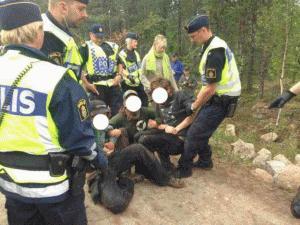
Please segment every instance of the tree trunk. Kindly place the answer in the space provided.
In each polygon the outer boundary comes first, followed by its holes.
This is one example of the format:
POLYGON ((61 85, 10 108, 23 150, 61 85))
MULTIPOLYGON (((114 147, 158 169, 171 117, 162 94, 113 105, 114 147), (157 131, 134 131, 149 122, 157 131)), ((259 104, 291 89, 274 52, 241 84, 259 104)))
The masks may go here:
POLYGON ((182 23, 182 0, 178 0, 178 29, 177 27, 178 31, 177 41, 178 47, 178 52, 180 56, 182 53, 182 26, 183 28, 182 23))

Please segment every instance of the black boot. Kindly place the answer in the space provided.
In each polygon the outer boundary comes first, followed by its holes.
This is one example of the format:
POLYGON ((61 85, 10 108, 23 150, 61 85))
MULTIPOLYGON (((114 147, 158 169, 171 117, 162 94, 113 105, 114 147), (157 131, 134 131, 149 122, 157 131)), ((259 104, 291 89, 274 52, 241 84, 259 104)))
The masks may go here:
POLYGON ((213 167, 213 161, 211 159, 207 160, 202 160, 201 159, 197 160, 194 164, 193 162, 193 167, 194 167, 207 170, 211 170, 213 167))
POLYGON ((291 204, 291 212, 293 216, 299 219, 300 219, 300 186, 298 190, 298 191, 291 204))
POLYGON ((193 162, 193 167, 196 167, 197 168, 209 170, 213 168, 213 162, 211 158, 212 154, 211 148, 208 144, 208 148, 206 153, 199 153, 199 158, 194 164, 193 162))

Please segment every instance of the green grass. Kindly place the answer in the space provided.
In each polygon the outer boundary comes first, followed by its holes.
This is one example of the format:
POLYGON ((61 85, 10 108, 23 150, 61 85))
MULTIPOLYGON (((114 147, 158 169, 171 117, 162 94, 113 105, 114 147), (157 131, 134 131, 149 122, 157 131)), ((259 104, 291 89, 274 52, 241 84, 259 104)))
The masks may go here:
POLYGON ((232 154, 230 144, 238 140, 239 138, 246 142, 254 144, 257 153, 261 148, 265 148, 271 151, 273 157, 278 154, 282 154, 284 155, 293 162, 296 154, 300 154, 300 96, 293 99, 283 108, 278 127, 275 126, 278 110, 269 110, 265 107, 276 97, 270 94, 268 95, 262 100, 257 99, 257 94, 249 94, 245 93, 241 97, 237 111, 235 115, 232 119, 225 119, 218 129, 214 134, 210 143, 213 147, 215 155, 223 160, 227 160, 236 163, 242 163, 250 165, 251 161, 249 160, 242 160, 232 154), (260 136, 269 132, 276 132, 279 136, 278 141, 270 143, 263 142, 260 138, 260 136), (225 136, 225 130, 226 124, 234 124, 236 127, 237 137, 231 137, 225 136), (258 107, 253 108, 254 105, 258 105, 258 107))

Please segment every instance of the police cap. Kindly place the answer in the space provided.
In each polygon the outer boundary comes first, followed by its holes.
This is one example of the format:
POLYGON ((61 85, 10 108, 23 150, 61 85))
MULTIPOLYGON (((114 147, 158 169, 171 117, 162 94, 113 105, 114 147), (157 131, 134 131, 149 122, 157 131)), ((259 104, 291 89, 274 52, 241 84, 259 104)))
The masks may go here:
POLYGON ((135 39, 133 40, 138 40, 139 38, 138 34, 133 32, 128 32, 126 36, 126 38, 135 39))
POLYGON ((105 35, 105 31, 104 33, 103 26, 100 24, 93 24, 90 29, 90 32, 94 34, 99 37, 104 37, 105 35))
POLYGON ((93 100, 90 102, 91 106, 91 115, 93 116, 97 114, 103 114, 110 113, 110 109, 106 104, 104 101, 100 100, 93 100))
POLYGON ((89 2, 89 0, 76 0, 82 3, 87 5, 89 2))
POLYGON ((5 1, 0 1, 0 29, 7 30, 12 30, 19 27, 38 21, 42 21, 40 9, 38 5, 34 3, 27 0, 3 0, 5 1))
POLYGON ((125 101, 129 96, 134 95, 134 96, 138 96, 137 92, 133 90, 127 90, 123 95, 123 100, 125 101))
POLYGON ((207 15, 199 15, 195 17, 184 27, 187 32, 188 33, 192 33, 198 30, 203 27, 209 27, 209 19, 207 15))

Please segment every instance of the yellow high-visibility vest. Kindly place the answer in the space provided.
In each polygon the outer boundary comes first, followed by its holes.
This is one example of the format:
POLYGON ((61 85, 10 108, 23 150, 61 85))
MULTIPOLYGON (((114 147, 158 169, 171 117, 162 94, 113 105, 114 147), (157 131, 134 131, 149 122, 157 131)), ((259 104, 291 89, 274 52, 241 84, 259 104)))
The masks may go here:
POLYGON ((127 60, 127 54, 125 50, 123 49, 119 54, 119 56, 126 67, 125 74, 127 75, 123 77, 123 78, 125 82, 128 86, 139 86, 141 83, 140 79, 141 73, 141 61, 139 53, 136 51, 134 51, 134 53, 136 57, 136 62, 132 62, 127 60), (129 79, 129 76, 131 76, 131 79, 129 79))
POLYGON ((86 43, 88 47, 88 60, 86 64, 86 69, 88 73, 89 76, 97 76, 101 77, 101 81, 92 82, 97 85, 112 86, 114 76, 117 71, 117 54, 119 47, 117 44, 110 42, 104 42, 106 43, 111 47, 114 53, 110 56, 107 56, 104 51, 100 46, 96 44, 91 41, 87 41, 86 43))
POLYGON ((201 59, 199 66, 199 72, 202 78, 202 80, 205 80, 206 73, 205 68, 206 63, 208 54, 212 49, 220 48, 224 48, 225 50, 225 54, 226 58, 224 67, 221 74, 221 79, 217 84, 216 94, 218 95, 239 96, 241 93, 241 84, 238 71, 236 62, 234 56, 234 55, 224 40, 223 40, 218 37, 214 37, 210 44, 209 45, 204 52, 201 59))
POLYGON ((81 76, 81 70, 83 61, 77 45, 75 42, 74 38, 58 27, 50 20, 49 19, 46 14, 43 14, 42 17, 44 24, 44 31, 51 33, 57 37, 59 39, 65 44, 65 53, 63 56, 63 66, 70 69, 75 73, 78 80, 80 80, 81 76))
MULTIPOLYGON (((75 74, 66 68, 20 54, 18 50, 8 50, 6 54, 0 57, 0 67, 5 68, 5 72, 0 75, 0 102, 2 106, 13 83, 29 64, 32 66, 21 80, 13 92, 11 100, 6 112, 0 128, 0 152, 2 156, 6 153, 23 153, 32 157, 36 156, 43 156, 47 157, 49 153, 59 153, 65 151, 59 143, 58 130, 49 111, 49 106, 55 88, 66 72, 76 81, 75 74)), ((49 170, 30 170, 17 166, 17 168, 9 167, 0 162, 0 187, 7 192, 27 198, 46 198, 58 196, 66 193, 69 189, 69 180, 66 172, 63 176, 54 177, 50 176, 49 170), (30 184, 41 184, 39 188, 31 188, 30 184)), ((38 157, 31 163, 34 165, 38 157)))

